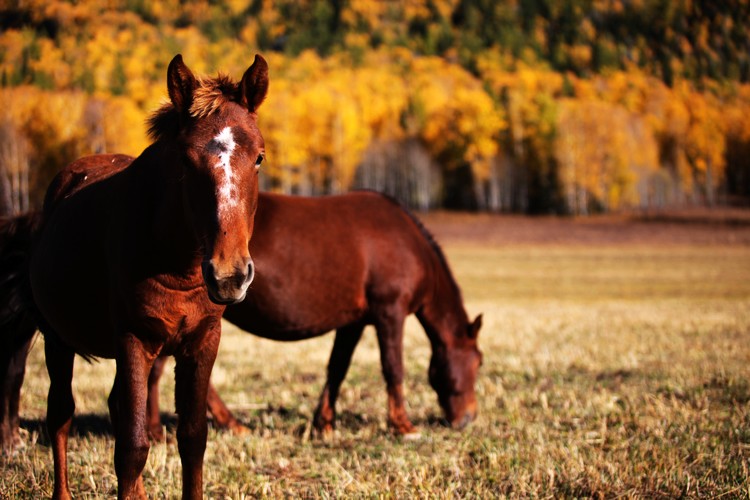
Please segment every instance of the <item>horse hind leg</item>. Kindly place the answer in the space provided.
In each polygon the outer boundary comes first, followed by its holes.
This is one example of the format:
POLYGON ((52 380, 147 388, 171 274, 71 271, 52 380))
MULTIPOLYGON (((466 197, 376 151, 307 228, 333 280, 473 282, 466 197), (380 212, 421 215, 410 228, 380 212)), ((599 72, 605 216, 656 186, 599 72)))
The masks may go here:
POLYGON ((18 328, 14 333, 22 332, 11 341, 9 346, 5 346, 4 352, 0 356, 0 376, 2 380, 0 387, 2 391, 0 405, 0 448, 3 453, 10 453, 13 449, 21 444, 21 440, 19 432, 20 420, 19 415, 20 393, 24 378, 26 361, 36 329, 33 324, 26 328, 18 328))
POLYGON ((54 484, 53 499, 71 499, 68 482, 67 459, 67 450, 68 436, 75 408, 75 404, 71 387, 75 354, 72 350, 60 342, 52 335, 45 335, 45 349, 46 365, 50 380, 50 386, 48 396, 47 421, 47 427, 52 446, 54 466, 54 484))
POLYGON ((327 379, 314 414, 313 424, 316 431, 322 435, 330 434, 335 427, 336 412, 335 408, 341 384, 345 377, 351 362, 352 356, 355 348, 361 338, 365 325, 361 323, 355 323, 337 329, 327 371, 327 379))
POLYGON ((388 402, 388 423, 393 432, 405 438, 418 438, 420 434, 407 416, 403 392, 403 379, 404 375, 403 360, 403 325, 406 315, 385 315, 376 324, 377 335, 380 351, 382 372, 387 386, 388 402))
POLYGON ((110 415, 110 421, 115 434, 117 430, 119 421, 118 418, 119 411, 118 406, 118 378, 116 373, 114 382, 107 401, 110 415))

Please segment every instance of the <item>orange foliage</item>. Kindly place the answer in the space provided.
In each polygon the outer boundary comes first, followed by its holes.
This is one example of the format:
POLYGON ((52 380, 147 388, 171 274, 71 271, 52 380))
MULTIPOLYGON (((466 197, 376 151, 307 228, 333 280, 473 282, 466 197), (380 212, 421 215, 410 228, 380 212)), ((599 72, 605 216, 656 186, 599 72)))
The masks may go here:
MULTIPOLYGON (((304 186, 316 192, 349 190, 364 156, 373 144, 417 143, 443 171, 468 166, 478 187, 493 179, 493 166, 510 158, 531 177, 537 170, 552 169, 570 210, 581 212, 597 207, 611 209, 683 198, 711 200, 726 177, 728 141, 750 145, 750 86, 735 84, 700 88, 677 77, 672 87, 634 67, 582 79, 594 56, 590 42, 600 35, 587 17, 581 24, 579 40, 565 46, 565 55, 580 76, 552 70, 527 46, 519 56, 495 46, 475 54, 472 74, 451 58, 461 53, 456 45, 445 50, 443 58, 415 55, 412 49, 388 39, 405 35, 393 26, 397 18, 447 21, 461 2, 450 0, 387 2, 353 0, 342 5, 340 21, 353 29, 341 36, 348 50, 324 58, 309 50, 292 57, 275 51, 266 54, 271 70, 271 87, 261 122, 267 143, 268 165, 264 170, 276 189, 291 191, 304 186), (383 36, 381 48, 373 49, 372 36, 363 27, 383 36)), ((178 51, 197 73, 214 73, 218 68, 237 77, 253 56, 261 34, 271 40, 290 34, 279 9, 270 1, 181 2, 174 0, 143 2, 137 13, 125 10, 123 2, 25 0, 32 24, 52 19, 61 27, 57 37, 46 37, 31 29, 8 29, 0 33, 1 118, 32 143, 32 163, 40 178, 48 174, 45 165, 59 166, 75 155, 98 151, 138 153, 145 145, 144 116, 165 98, 164 72, 169 59, 178 51), (220 7, 237 22, 233 36, 209 37, 204 25, 220 7), (242 18, 251 9, 259 14, 242 18), (144 22, 149 16, 159 23, 144 22)), ((537 19, 532 38, 542 47, 549 41, 544 18, 537 19)), ((624 9, 622 2, 596 1, 595 9, 624 9)), ((708 27, 703 27, 693 48, 707 45, 708 27)))

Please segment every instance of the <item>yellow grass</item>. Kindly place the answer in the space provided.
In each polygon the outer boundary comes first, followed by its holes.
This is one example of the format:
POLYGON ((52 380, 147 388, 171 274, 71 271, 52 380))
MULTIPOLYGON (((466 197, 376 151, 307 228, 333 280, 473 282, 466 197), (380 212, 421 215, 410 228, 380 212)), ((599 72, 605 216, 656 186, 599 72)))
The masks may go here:
MULTIPOLYGON (((402 442, 388 434, 385 422, 385 394, 374 333, 366 332, 341 393, 337 435, 326 443, 311 437, 309 423, 323 380, 332 336, 301 343, 282 344, 255 338, 227 324, 213 378, 221 394, 252 432, 242 439, 211 429, 205 464, 205 494, 212 498, 239 498, 260 496, 486 498, 506 495, 514 497, 750 497, 750 244, 725 241, 671 243, 646 239, 614 245, 607 239, 586 243, 503 243, 490 239, 445 237, 443 247, 461 285, 469 314, 485 313, 480 340, 485 359, 477 385, 481 414, 472 426, 460 433, 442 427, 436 399, 426 380, 430 347, 417 322, 409 320, 406 335, 407 394, 409 413, 424 435, 420 441, 402 442)), ((78 359, 74 384, 79 417, 70 444, 70 475, 76 498, 108 497, 116 493, 106 402, 114 371, 111 361, 88 364, 78 359)), ((2 463, 1 498, 34 498, 51 494, 51 454, 43 430, 47 383, 40 338, 30 358, 22 406, 26 447, 2 463)), ((144 475, 150 495, 159 499, 180 496, 180 465, 175 443, 171 377, 165 374, 162 395, 169 443, 153 445, 144 475)))

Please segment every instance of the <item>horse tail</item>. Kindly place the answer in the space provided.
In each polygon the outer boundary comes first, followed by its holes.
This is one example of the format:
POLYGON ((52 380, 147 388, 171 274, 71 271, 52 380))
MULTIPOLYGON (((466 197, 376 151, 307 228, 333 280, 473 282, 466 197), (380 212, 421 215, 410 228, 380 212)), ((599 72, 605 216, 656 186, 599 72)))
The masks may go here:
POLYGON ((30 212, 21 215, 0 219, 0 342, 4 345, 20 342, 19 336, 30 338, 36 330, 35 309, 30 287, 29 272, 29 259, 32 242, 41 221, 41 212, 30 212))

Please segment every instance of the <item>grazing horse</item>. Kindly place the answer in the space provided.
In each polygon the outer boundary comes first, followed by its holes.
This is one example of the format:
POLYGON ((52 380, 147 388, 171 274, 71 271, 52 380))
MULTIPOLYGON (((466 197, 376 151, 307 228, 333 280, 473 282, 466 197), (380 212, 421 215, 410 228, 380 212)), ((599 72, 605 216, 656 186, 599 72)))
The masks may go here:
POLYGON ((62 171, 48 189, 40 227, 33 242, 28 268, 32 307, 45 340, 46 363, 50 378, 47 425, 52 443, 55 479, 53 498, 70 498, 67 476, 67 437, 75 407, 71 387, 74 356, 115 358, 117 368, 110 408, 116 441, 114 458, 119 498, 146 497, 141 476, 150 449, 146 429, 147 380, 154 360, 162 354, 176 357, 177 443, 183 467, 183 498, 202 497, 202 466, 207 434, 206 393, 220 338, 220 318, 227 304, 243 300, 255 273, 249 250, 258 193, 257 172, 264 155, 264 144, 256 122, 256 112, 268 90, 268 66, 259 55, 237 84, 224 75, 213 79, 197 79, 177 55, 170 64, 166 75, 170 101, 150 118, 150 134, 155 141, 136 159, 116 155, 81 159, 62 171), (108 173, 101 166, 104 159, 114 166, 108 173))
MULTIPOLYGON (((415 313, 433 346, 428 376, 447 421, 454 428, 462 427, 474 418, 477 410, 474 386, 482 356, 476 344, 482 316, 470 323, 463 305, 461 294, 441 250, 425 227, 412 215, 391 199, 371 192, 356 192, 339 196, 309 198, 260 193, 251 250, 258 274, 244 301, 227 307, 223 317, 240 328, 259 336, 277 341, 292 341, 312 338, 336 330, 326 381, 314 417, 314 428, 321 433, 331 432, 335 425, 335 407, 339 389, 349 367, 353 352, 366 325, 375 325, 380 349, 381 365, 387 388, 389 425, 396 434, 410 435, 416 432, 405 411, 403 389, 403 322, 408 315, 415 313)), ((149 399, 150 434, 158 440, 163 432, 159 421, 157 384, 162 365, 156 364, 150 380, 149 399)), ((237 429, 239 425, 211 387, 208 404, 218 425, 237 429)))

